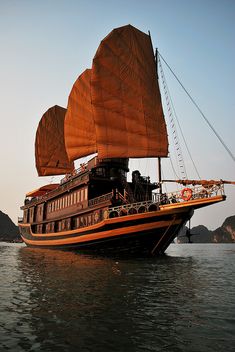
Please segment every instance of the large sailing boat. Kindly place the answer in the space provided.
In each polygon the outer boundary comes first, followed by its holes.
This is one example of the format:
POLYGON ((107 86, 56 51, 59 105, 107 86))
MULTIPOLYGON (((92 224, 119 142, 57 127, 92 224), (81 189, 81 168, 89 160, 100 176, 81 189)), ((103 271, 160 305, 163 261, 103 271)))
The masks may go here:
POLYGON ((75 82, 69 96, 67 109, 57 106, 50 108, 43 116, 38 126, 35 144, 36 165, 39 176, 64 175, 60 183, 46 185, 26 194, 25 204, 21 207, 24 216, 19 222, 22 239, 29 246, 69 249, 92 253, 154 255, 164 252, 177 235, 186 222, 192 217, 194 210, 225 200, 223 181, 184 181, 186 186, 180 191, 163 194, 160 165, 160 159, 168 157, 168 139, 160 93, 155 59, 150 36, 131 26, 127 25, 113 30, 100 44, 93 60, 92 68, 84 71, 75 82), (128 164, 129 158, 158 158, 159 170, 159 182, 151 182, 149 177, 142 176, 138 170, 132 171, 132 182, 127 181, 128 164), (79 169, 74 170, 74 160, 95 154, 86 164, 81 164, 79 169))

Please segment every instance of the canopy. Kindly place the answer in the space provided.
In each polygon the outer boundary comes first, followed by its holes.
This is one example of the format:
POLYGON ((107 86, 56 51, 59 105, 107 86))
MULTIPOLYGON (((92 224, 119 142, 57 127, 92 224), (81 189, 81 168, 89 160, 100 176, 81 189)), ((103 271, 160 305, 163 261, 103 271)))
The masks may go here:
POLYGON ((41 196, 57 188, 58 188, 59 184, 47 184, 49 185, 45 185, 39 188, 27 193, 26 196, 27 197, 36 197, 41 196))
POLYGON ((66 110, 65 108, 56 105, 47 110, 47 111, 42 117, 39 123, 36 134, 35 146, 35 150, 36 166, 39 176, 56 175, 68 173, 72 172, 74 168, 74 163, 69 161, 65 147, 64 138, 64 121, 66 110))

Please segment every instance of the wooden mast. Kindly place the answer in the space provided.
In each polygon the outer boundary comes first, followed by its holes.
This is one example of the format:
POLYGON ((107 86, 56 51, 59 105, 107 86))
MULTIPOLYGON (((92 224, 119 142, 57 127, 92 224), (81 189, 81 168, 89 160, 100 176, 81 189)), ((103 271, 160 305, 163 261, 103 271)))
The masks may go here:
MULTIPOLYGON (((162 158, 158 157, 158 176, 159 188, 159 192, 161 196, 162 193, 162 178, 161 163, 161 159, 162 158)), ((158 50, 156 47, 155 54, 155 58, 156 70, 157 80, 159 80, 158 71, 158 50)))

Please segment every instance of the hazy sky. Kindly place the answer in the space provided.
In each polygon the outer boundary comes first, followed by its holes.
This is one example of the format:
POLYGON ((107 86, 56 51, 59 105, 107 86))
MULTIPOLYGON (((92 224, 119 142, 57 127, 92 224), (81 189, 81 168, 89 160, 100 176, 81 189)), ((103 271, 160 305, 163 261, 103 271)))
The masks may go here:
MULTIPOLYGON (((51 178, 39 178, 36 173, 34 157, 34 141, 37 125, 44 112, 50 107, 56 104, 66 107, 68 96, 73 84, 82 71, 91 66, 93 57, 100 42, 112 29, 123 25, 130 24, 145 32, 151 31, 152 41, 192 95, 206 116, 235 155, 235 104, 234 94, 235 72, 235 0, 229 0, 73 0, 0 0, 0 100, 0 153, 1 167, 0 210, 8 214, 15 223, 22 214, 19 208, 27 192, 49 182, 51 178)), ((164 65, 163 65, 174 106, 190 151, 202 179, 221 179, 235 180, 235 164, 198 113, 164 65)), ((235 186, 226 186, 228 198, 226 202, 195 212, 193 225, 203 224, 213 229, 221 225, 226 216, 235 215, 235 186)), ((135 168, 140 166, 143 174, 150 174, 152 181, 156 181, 156 159, 131 161, 131 166, 135 168)), ((185 162, 189 178, 197 178, 185 152, 185 162)), ((164 178, 171 176, 169 160, 164 163, 164 178)))

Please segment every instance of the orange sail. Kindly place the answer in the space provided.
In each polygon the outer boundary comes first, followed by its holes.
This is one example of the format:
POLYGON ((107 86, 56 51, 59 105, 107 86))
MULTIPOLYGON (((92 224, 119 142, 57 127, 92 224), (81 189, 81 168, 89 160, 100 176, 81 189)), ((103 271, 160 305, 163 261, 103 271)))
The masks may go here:
POLYGON ((65 118, 65 124, 64 128, 65 134, 65 144, 68 156, 70 160, 75 160, 81 157, 89 155, 97 151, 95 126, 93 116, 91 101, 91 91, 90 87, 91 77, 91 70, 87 69, 81 74, 74 84, 69 96, 67 110, 65 118))
POLYGON ((79 77, 74 84, 69 97, 67 110, 58 106, 49 109, 43 116, 38 127, 35 144, 36 164, 39 175, 54 175, 72 172, 74 166, 72 162, 77 159, 98 152, 98 159, 110 158, 163 157, 168 156, 168 140, 157 77, 153 50, 150 36, 129 25, 113 30, 100 44, 93 61, 92 69, 85 70, 79 77))
POLYGON ((36 166, 39 176, 58 175, 72 172, 74 168, 74 164, 69 161, 66 151, 64 141, 64 121, 66 110, 65 108, 56 105, 48 110, 42 117, 39 123, 37 130, 35 144, 35 152, 36 166))
POLYGON ((91 81, 91 94, 96 133, 98 152, 99 158, 152 157, 166 157, 168 154, 168 142, 166 126, 163 114, 161 99, 157 79, 155 61, 150 36, 129 25, 113 30, 100 44, 93 61, 91 81))

